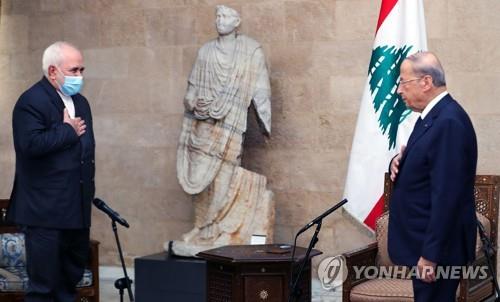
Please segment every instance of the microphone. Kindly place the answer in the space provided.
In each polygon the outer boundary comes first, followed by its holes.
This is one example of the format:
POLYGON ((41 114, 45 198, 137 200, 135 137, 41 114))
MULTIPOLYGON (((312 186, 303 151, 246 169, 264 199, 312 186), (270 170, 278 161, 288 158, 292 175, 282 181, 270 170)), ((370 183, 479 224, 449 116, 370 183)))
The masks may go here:
POLYGON ((324 218, 348 202, 348 200, 346 199, 344 199, 338 203, 331 208, 326 211, 322 214, 314 219, 306 225, 298 232, 296 236, 304 232, 308 229, 315 224, 319 223, 324 218))
POLYGON ((109 207, 104 201, 96 197, 93 201, 94 205, 99 209, 108 215, 111 219, 128 228, 129 228, 129 225, 127 221, 123 218, 116 212, 109 207))

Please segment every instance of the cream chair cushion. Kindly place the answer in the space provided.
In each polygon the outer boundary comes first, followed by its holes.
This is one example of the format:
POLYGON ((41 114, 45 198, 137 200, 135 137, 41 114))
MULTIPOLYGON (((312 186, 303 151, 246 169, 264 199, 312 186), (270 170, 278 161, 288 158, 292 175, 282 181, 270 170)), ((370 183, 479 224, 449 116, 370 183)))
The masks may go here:
POLYGON ((413 302, 413 289, 411 280, 407 279, 373 279, 362 283, 352 288, 350 295, 350 301, 353 302, 405 302, 413 302))

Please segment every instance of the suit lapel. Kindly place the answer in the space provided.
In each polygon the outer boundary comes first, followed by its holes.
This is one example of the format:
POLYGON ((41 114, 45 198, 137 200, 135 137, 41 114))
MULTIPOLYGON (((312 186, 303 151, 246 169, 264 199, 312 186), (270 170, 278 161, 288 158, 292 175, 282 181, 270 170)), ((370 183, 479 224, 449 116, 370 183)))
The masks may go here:
POLYGON ((77 95, 72 96, 73 103, 75 108, 75 117, 79 117, 86 121, 87 128, 87 132, 80 136, 80 140, 82 153, 82 158, 86 156, 86 155, 92 148, 92 135, 91 137, 92 126, 89 120, 89 112, 85 109, 84 104, 83 97, 79 94, 75 94, 77 95))
POLYGON ((415 144, 417 143, 419 139, 423 137, 428 130, 432 127, 434 121, 439 115, 441 111, 446 105, 452 101, 451 95, 447 94, 444 98, 437 103, 422 121, 419 126, 414 128, 411 134, 403 155, 401 161, 402 163, 406 159, 407 155, 415 144))
POLYGON ((61 114, 61 118, 63 117, 62 114, 65 107, 65 106, 62 100, 58 94, 56 90, 52 85, 47 79, 44 76, 40 82, 42 86, 46 91, 49 94, 51 101, 61 114))
POLYGON ((433 119, 428 116, 426 118, 422 120, 418 126, 419 127, 415 127, 407 144, 406 150, 409 150, 418 140, 421 136, 425 134, 425 133, 432 125, 432 120, 433 119))
POLYGON ((75 109, 75 117, 80 117, 85 118, 81 115, 83 115, 83 113, 81 105, 82 105, 78 96, 78 94, 73 96, 72 97, 73 102, 75 109))

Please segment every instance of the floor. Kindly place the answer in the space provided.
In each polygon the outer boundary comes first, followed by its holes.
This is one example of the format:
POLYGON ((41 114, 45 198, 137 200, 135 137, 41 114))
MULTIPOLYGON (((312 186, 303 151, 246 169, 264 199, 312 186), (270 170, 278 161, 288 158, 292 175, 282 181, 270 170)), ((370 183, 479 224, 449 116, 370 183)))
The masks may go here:
MULTIPOLYGON (((322 289, 320 283, 318 279, 312 279, 313 294, 311 302, 342 302, 342 293, 340 288, 333 292, 322 289)), ((101 280, 100 287, 101 285, 100 295, 100 302, 116 302, 120 301, 120 296, 118 290, 114 288, 114 280, 101 280)), ((125 293, 123 302, 130 302, 127 293, 125 293)), ((496 298, 492 297, 483 302, 494 302, 496 298)), ((141 302, 164 302, 162 301, 138 301, 141 302)), ((172 301, 164 300, 170 302, 172 301)))
POLYGON ((328 291, 322 288, 321 284, 319 280, 313 277, 312 282, 312 302, 341 302, 342 300, 342 287, 338 287, 333 291, 328 291))
MULTIPOLYGON (((116 280, 124 276, 123 270, 119 267, 115 267, 101 266, 99 271, 100 281, 100 302, 120 302, 120 294, 119 290, 115 288, 114 284, 116 280)), ((132 279, 134 278, 134 270, 129 268, 128 267, 127 272, 128 276, 132 279)), ((123 301, 128 302, 130 301, 128 295, 127 290, 124 290, 124 296, 123 301)), ((156 302, 155 300, 150 302, 156 302)))
MULTIPOLYGON (((100 285, 100 302, 115 302, 120 301, 120 296, 118 290, 114 288, 114 281, 112 280, 101 280, 100 285)), ((128 298, 127 294, 125 293, 124 301, 130 301, 128 298)))
MULTIPOLYGON (((100 269, 100 302, 119 302, 120 298, 119 291, 114 286, 114 281, 124 275, 120 268, 106 267, 100 269)), ((341 288, 337 289, 337 291, 327 291, 323 289, 318 279, 313 278, 312 283, 313 294, 312 297, 312 302, 341 302, 341 288)), ((125 290, 123 302, 130 302, 127 292, 125 290)), ((133 271, 134 270, 128 269, 128 273, 131 278, 134 276, 133 271)), ((141 302, 164 302, 162 301, 138 301, 141 302)))

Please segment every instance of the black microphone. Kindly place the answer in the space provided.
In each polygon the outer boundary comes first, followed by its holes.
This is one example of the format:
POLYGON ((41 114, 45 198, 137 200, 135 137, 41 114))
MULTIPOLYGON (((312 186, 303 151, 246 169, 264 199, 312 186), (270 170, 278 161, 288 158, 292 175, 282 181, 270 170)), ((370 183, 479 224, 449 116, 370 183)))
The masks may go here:
POLYGON ((108 215, 112 220, 117 222, 126 227, 129 228, 129 225, 125 219, 121 217, 118 213, 113 210, 102 200, 96 197, 93 201, 94 205, 99 209, 108 215))
POLYGON ((310 222, 301 229, 297 234, 297 236, 305 231, 315 224, 316 224, 322 220, 324 218, 348 202, 348 200, 346 199, 344 199, 338 203, 310 222))

